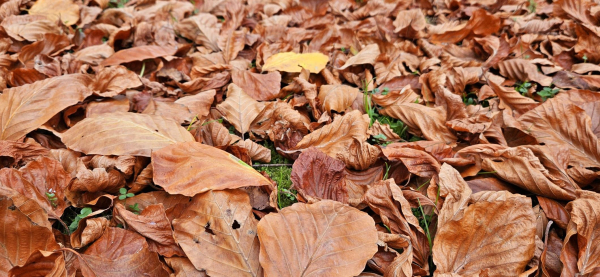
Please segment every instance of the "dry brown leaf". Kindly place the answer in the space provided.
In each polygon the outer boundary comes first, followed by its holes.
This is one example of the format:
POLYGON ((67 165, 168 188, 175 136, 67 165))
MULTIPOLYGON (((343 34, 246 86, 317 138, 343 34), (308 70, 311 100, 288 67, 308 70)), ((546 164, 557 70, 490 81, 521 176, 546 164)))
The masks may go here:
POLYGON ((435 43, 456 43, 468 37, 476 36, 479 37, 484 37, 492 34, 498 31, 501 26, 501 21, 499 17, 493 15, 482 9, 478 9, 474 11, 472 16, 467 23, 458 25, 456 21, 451 22, 450 26, 441 26, 434 31, 430 28, 431 37, 430 42, 435 43))
POLYGON ((71 234, 70 239, 71 246, 76 249, 86 246, 92 243, 102 236, 104 232, 109 225, 109 221, 103 217, 96 218, 86 217, 87 218, 81 219, 76 230, 71 234))
POLYGON ((79 5, 72 0, 38 0, 29 10, 29 14, 34 15, 43 15, 50 19, 54 21, 59 21, 67 25, 72 25, 76 24, 79 20, 80 10, 79 5))
POLYGON ((600 229, 598 226, 598 214, 600 214, 600 195, 594 192, 578 190, 577 193, 577 199, 567 204, 567 211, 570 212, 571 217, 566 230, 566 235, 564 240, 564 244, 560 258, 564 265, 561 276, 591 276, 598 273, 600 265, 600 255, 596 254, 600 251, 598 241, 600 234, 600 229), (567 261, 569 257, 570 252, 566 249, 571 241, 573 241, 576 249, 574 255, 577 261, 576 268, 572 268, 571 263, 567 261))
POLYGON ((174 103, 183 105, 187 107, 193 115, 199 118, 203 118, 207 116, 210 112, 210 108, 214 100, 216 93, 217 92, 213 89, 201 92, 195 95, 182 97, 176 100, 174 103))
POLYGON ((562 101, 559 99, 550 99, 541 105, 520 117, 519 120, 526 132, 534 137, 540 142, 551 148, 559 147, 562 145, 567 145, 570 151, 570 160, 569 164, 584 167, 596 167, 600 166, 600 143, 598 137, 592 132, 590 119, 582 109, 569 102, 562 101))
POLYGON ((122 93, 127 89, 134 88, 141 86, 142 84, 137 74, 123 66, 116 66, 112 67, 106 67, 99 70, 95 75, 94 80, 90 86, 95 94, 104 97, 112 97, 122 93))
POLYGON ((280 93, 281 85, 281 74, 278 72, 270 72, 266 74, 260 74, 245 70, 240 70, 234 69, 231 74, 232 76, 232 82, 238 86, 247 94, 254 99, 260 101, 266 101, 271 100, 285 96, 280 93))
POLYGON ((258 225, 258 235, 260 239, 260 262, 267 276, 306 276, 314 274, 324 276, 356 276, 363 270, 366 263, 377 250, 377 232, 372 218, 356 209, 331 200, 325 200, 312 204, 304 204, 298 203, 283 209, 278 213, 271 213, 262 218, 258 225), (307 222, 312 222, 312 224, 303 224, 307 222))
POLYGON ((422 136, 428 140, 437 141, 441 141, 451 145, 455 144, 457 139, 455 135, 445 126, 446 117, 446 113, 442 107, 431 108, 419 104, 411 103, 397 103, 386 107, 380 110, 381 114, 389 116, 400 120, 408 126, 410 132, 418 136, 422 136))
POLYGON ((428 178, 436 178, 440 170, 440 164, 436 159, 425 151, 404 147, 406 145, 394 143, 389 145, 381 150, 389 161, 401 161, 408 171, 418 176, 428 178))
POLYGON ((25 162, 31 161, 35 159, 40 156, 49 156, 51 151, 41 146, 33 144, 12 141, 0 140, 0 168, 5 167, 11 167, 23 164, 25 162))
POLYGON ((109 276, 147 276, 168 277, 169 275, 162 265, 157 254, 150 251, 144 238, 134 232, 118 228, 109 227, 99 240, 95 242, 82 254, 79 261, 84 276, 108 277, 109 276))
POLYGON ((227 190, 225 191, 209 191, 195 196, 180 217, 173 222, 175 239, 181 246, 197 270, 205 270, 209 276, 263 276, 262 268, 259 263, 259 243, 257 235, 257 221, 254 217, 248 196, 243 190, 227 190))
POLYGON ((234 145, 244 148, 248 150, 248 153, 253 161, 257 161, 263 163, 271 163, 271 150, 249 139, 245 140, 240 140, 234 145))
POLYGON ((557 202, 553 200, 544 197, 538 196, 537 198, 540 206, 543 210, 547 217, 555 223, 562 229, 567 229, 567 225, 570 220, 570 215, 567 211, 564 206, 557 202))
POLYGON ((146 46, 141 46, 120 50, 101 62, 101 66, 109 66, 132 62, 135 61, 142 61, 148 59, 153 59, 159 57, 173 56, 176 53, 177 49, 172 47, 163 46, 145 45, 146 46))
POLYGON ((377 44, 370 44, 365 46, 362 50, 355 55, 349 58, 342 67, 338 69, 343 70, 351 66, 355 65, 370 64, 374 64, 377 58, 380 54, 379 48, 377 44))
POLYGON ((73 74, 44 80, 34 83, 4 90, 0 97, 0 140, 17 140, 39 127, 50 119, 64 109, 81 101, 91 94, 89 87, 91 80, 88 76, 81 74, 73 74), (70 85, 65 87, 65 82, 70 85))
POLYGON ((129 155, 150 156, 152 152, 177 142, 194 141, 193 137, 189 132, 174 121, 166 119, 160 116, 129 113, 111 113, 91 118, 87 118, 77 124, 63 134, 62 139, 65 144, 71 149, 88 154, 115 155, 129 155))
POLYGON ((218 45, 219 33, 219 27, 217 26, 218 20, 216 16, 206 13, 200 13, 194 16, 186 18, 177 23, 175 27, 182 36, 192 40, 199 45, 203 45, 214 51, 220 50, 218 45))
POLYGON ((210 190, 227 189, 232 189, 244 186, 257 186, 270 185, 269 181, 251 167, 241 161, 234 156, 228 153, 213 147, 204 145, 196 142, 185 142, 168 146, 152 154, 152 159, 154 182, 172 194, 180 194, 192 197, 197 194, 210 190), (185 168, 187 170, 179 170, 185 168))
POLYGON ((135 214, 120 203, 115 204, 114 216, 117 221, 121 222, 126 228, 134 231, 147 238, 151 249, 156 249, 159 254, 166 257, 170 257, 174 255, 184 255, 183 251, 178 246, 174 239, 171 224, 166 214, 164 206, 161 204, 148 205, 142 209, 138 207, 140 211, 139 214, 135 214))
POLYGON ((165 258, 166 263, 172 268, 176 277, 208 277, 205 271, 200 271, 195 268, 188 258, 180 257, 172 257, 170 258, 165 258))
POLYGON ((262 105, 247 94, 239 87, 234 84, 230 84, 227 89, 227 99, 223 102, 217 105, 217 109, 222 113, 229 123, 233 125, 242 135, 249 131, 250 125, 260 112, 262 109, 262 105))
POLYGON ((552 82, 552 78, 544 75, 538 71, 537 66, 528 60, 522 59, 509 59, 511 60, 506 60, 499 63, 498 66, 500 70, 500 74, 509 78, 515 80, 523 82, 530 81, 534 81, 538 83, 543 86, 549 86, 552 82))
POLYGON ((328 199, 338 201, 347 204, 349 197, 345 181, 345 163, 341 161, 328 156, 315 148, 311 147, 302 153, 300 155, 293 165, 290 178, 292 182, 293 186, 304 199, 328 199))
POLYGON ((380 216, 383 223, 388 226, 392 234, 401 234, 409 237, 413 248, 413 262, 426 271, 428 271, 428 258, 430 250, 427 238, 424 231, 419 225, 419 221, 413 214, 409 203, 404 197, 401 189, 395 183, 392 178, 384 181, 380 181, 374 184, 366 192, 362 199, 372 210, 380 216))
POLYGON ((65 258, 62 252, 58 251, 56 252, 39 250, 32 253, 23 266, 17 266, 10 270, 8 276, 11 277, 30 277, 39 276, 58 277, 67 276, 67 270, 65 267, 65 258))
POLYGON ((42 40, 46 34, 52 33, 53 34, 60 34, 61 32, 56 22, 49 19, 45 16, 41 15, 12 15, 5 18, 0 24, 11 38, 17 41, 35 41, 42 40))
POLYGON ((463 218, 448 221, 438 229, 433 245, 433 260, 437 267, 436 273, 440 274, 449 273, 459 274, 461 276, 476 276, 480 273, 485 272, 491 276, 516 276, 524 272, 526 266, 534 254, 535 248, 534 242, 536 229, 535 222, 535 217, 531 208, 531 199, 514 195, 506 200, 477 202, 465 208, 463 218))
POLYGON ((31 254, 38 250, 51 251, 58 249, 59 245, 55 241, 54 236, 50 230, 46 227, 38 226, 19 210, 14 209, 13 201, 4 197, 0 197, 0 216, 3 220, 0 239, 0 246, 2 246, 0 262, 0 274, 7 276, 8 271, 15 266, 24 266, 31 254))
POLYGON ((324 111, 330 112, 334 111, 338 112, 342 112, 349 108, 359 94, 359 89, 357 88, 346 85, 322 85, 319 90, 318 98, 324 111))
POLYGON ((508 109, 514 111, 512 115, 516 118, 528 111, 533 109, 539 105, 537 102, 530 98, 522 95, 514 89, 510 88, 506 88, 499 85, 493 82, 488 82, 489 85, 500 100, 500 108, 508 109))

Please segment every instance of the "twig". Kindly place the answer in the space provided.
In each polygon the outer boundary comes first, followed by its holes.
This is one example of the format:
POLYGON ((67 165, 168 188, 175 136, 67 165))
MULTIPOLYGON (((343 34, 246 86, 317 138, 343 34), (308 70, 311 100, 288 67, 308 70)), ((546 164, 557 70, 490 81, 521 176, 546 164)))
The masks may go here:
POLYGON ((290 167, 294 164, 255 164, 257 165, 252 165, 252 167, 278 167, 285 166, 290 167))

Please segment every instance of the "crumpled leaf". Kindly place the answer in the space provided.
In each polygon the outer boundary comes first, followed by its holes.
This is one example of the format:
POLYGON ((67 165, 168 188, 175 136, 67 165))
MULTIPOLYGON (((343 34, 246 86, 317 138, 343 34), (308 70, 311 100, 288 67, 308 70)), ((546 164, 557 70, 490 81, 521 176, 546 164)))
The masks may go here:
POLYGON ((280 53, 270 56, 262 67, 262 71, 273 71, 296 72, 301 72, 303 68, 308 70, 312 73, 318 73, 325 67, 329 60, 327 56, 320 53, 307 53, 299 54, 292 52, 283 52, 285 53, 280 53))
POLYGON ((65 276, 67 275, 67 271, 65 267, 65 258, 62 252, 58 251, 55 252, 39 250, 32 253, 23 266, 16 266, 9 271, 9 277, 14 277, 18 276, 23 277, 31 277, 43 275, 43 276, 56 277, 65 276))
POLYGON ((0 215, 3 220, 0 239, 1 252, 0 259, 0 271, 4 276, 8 276, 8 271, 15 266, 24 266, 31 254, 38 250, 51 251, 58 249, 59 245, 57 244, 51 231, 46 227, 38 226, 20 211, 14 208, 13 201, 4 197, 0 197, 0 215))
POLYGON ((205 270, 209 276, 229 276, 233 274, 237 276, 262 276, 262 269, 259 263, 259 245, 256 226, 257 222, 253 215, 248 195, 242 190, 226 190, 224 191, 209 191, 195 196, 179 218, 173 221, 175 238, 191 261, 198 270, 205 270))
POLYGON ((262 218, 258 225, 258 236, 260 240, 260 263, 266 275, 287 276, 302 276, 314 274, 325 276, 337 275, 344 276, 356 276, 363 270, 366 263, 377 250, 377 232, 374 226, 374 221, 365 213, 337 202, 329 200, 325 200, 312 204, 306 204, 298 203, 283 209, 278 213, 271 213, 262 218), (313 224, 303 224, 311 221, 313 224))
POLYGON ((95 94, 104 97, 112 97, 122 93, 127 89, 138 87, 142 85, 142 83, 136 73, 129 70, 123 66, 117 66, 113 67, 106 67, 99 70, 96 74, 93 83, 89 86, 91 86, 95 94))
POLYGON ((290 178, 295 189, 306 199, 314 198, 317 199, 328 199, 338 201, 344 203, 348 203, 349 197, 345 182, 345 163, 341 161, 328 156, 315 148, 311 147, 299 155, 298 159, 293 164, 290 178))
POLYGON ((234 156, 226 152, 213 147, 204 145, 196 142, 185 142, 168 146, 160 150, 156 151, 152 154, 152 159, 154 182, 172 194, 180 194, 192 197, 197 194, 210 190, 229 189, 238 188, 244 186, 257 186, 270 185, 269 181, 251 167, 241 161, 234 156), (179 170, 182 168, 186 168, 186 170, 179 170), (221 174, 226 171, 228 174, 221 174))
POLYGON ((39 127, 62 110, 81 101, 91 94, 89 87, 91 80, 88 76, 81 74, 71 74, 40 81, 30 84, 4 90, 0 97, 0 140, 17 140, 24 136, 31 131, 39 127), (67 82, 69 86, 63 86, 67 82))
POLYGON ((367 64, 373 64, 376 60, 380 53, 379 48, 377 44, 370 44, 365 46, 362 50, 355 55, 349 58, 342 67, 338 69, 342 70, 354 65, 367 64))
POLYGON ((51 152, 47 149, 38 145, 26 143, 16 142, 12 141, 0 140, 0 168, 5 167, 12 167, 22 163, 30 161, 35 159, 40 156, 49 156, 51 152))
POLYGON ((587 191, 577 190, 577 199, 567 204, 567 210, 570 214, 571 218, 568 224, 564 241, 564 245, 561 253, 560 258, 564 265, 562 272, 562 276, 577 276, 575 275, 587 276, 598 272, 600 265, 600 255, 596 254, 600 251, 598 241, 600 234, 600 228, 598 228, 598 220, 600 197, 598 193, 587 191), (576 262, 576 267, 568 260, 569 252, 566 248, 572 240, 576 249, 574 253, 576 262))
POLYGON ((428 270, 428 258, 430 250, 427 237, 424 230, 419 226, 419 222, 413 214, 409 203, 404 196, 401 189, 395 183, 392 178, 387 180, 378 182, 368 189, 362 199, 371 209, 381 217, 383 223, 388 226, 392 234, 401 234, 409 237, 413 248, 413 262, 423 269, 428 270))
POLYGON ((453 26, 449 28, 445 27, 435 31, 429 33, 433 33, 431 36, 430 42, 435 43, 449 43, 454 44, 470 36, 484 37, 492 34, 498 31, 501 26, 501 20, 496 16, 489 13, 483 9, 478 9, 474 11, 472 16, 466 24, 461 24, 457 26, 453 26))
POLYGON ((120 113, 103 114, 97 117, 87 118, 78 123, 63 134, 62 139, 65 144, 71 149, 88 154, 115 155, 129 155, 150 156, 153 151, 160 149, 168 145, 179 142, 194 141, 193 136, 184 128, 172 120, 166 119, 160 116, 129 113, 120 113))

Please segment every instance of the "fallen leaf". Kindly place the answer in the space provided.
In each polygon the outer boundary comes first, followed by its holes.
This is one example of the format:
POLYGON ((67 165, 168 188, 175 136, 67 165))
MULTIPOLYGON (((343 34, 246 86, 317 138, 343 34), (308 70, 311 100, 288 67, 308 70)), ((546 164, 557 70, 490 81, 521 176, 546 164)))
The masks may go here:
POLYGON ((577 268, 573 270, 567 266, 563 267, 562 275, 580 275, 595 274, 600 266, 600 256, 596 254, 600 250, 597 243, 599 236, 598 220, 597 216, 600 212, 598 209, 599 205, 600 197, 597 193, 589 191, 583 191, 579 190, 577 193, 577 199, 569 203, 566 207, 571 216, 570 220, 567 226, 563 249, 560 258, 563 264, 567 264, 567 253, 566 248, 570 240, 574 240, 578 249, 576 254, 577 260, 577 268))
POLYGON ((64 144, 74 150, 89 154, 114 155, 129 155, 150 156, 152 152, 177 142, 194 141, 193 137, 189 132, 174 121, 166 119, 160 116, 149 115, 130 113, 111 113, 102 115, 97 117, 87 118, 78 123, 63 134, 62 139, 64 144), (94 139, 83 139, 89 137, 94 139))
POLYGON ((260 263, 266 275, 289 276, 302 276, 314 274, 325 275, 356 276, 363 270, 366 263, 377 250, 377 233, 374 227, 374 221, 365 213, 337 202, 329 200, 325 200, 312 204, 306 204, 298 203, 283 209, 278 213, 272 213, 267 215, 259 221, 257 230, 260 241, 260 263), (302 224, 302 222, 312 222, 312 224, 302 224))
POLYGON ((4 90, 0 97, 0 139, 5 140, 17 140, 39 127, 50 119, 64 109, 81 101, 91 94, 89 87, 91 80, 88 76, 81 74, 72 74, 44 80, 30 84, 4 90), (66 89, 64 86, 65 82, 70 84, 66 89))
POLYGON ((195 142, 186 142, 168 146, 152 154, 152 161, 154 178, 154 182, 172 194, 180 194, 192 197, 197 194, 210 190, 229 189, 238 188, 244 186, 259 186, 268 185, 271 183, 255 170, 232 155, 216 148, 208 146, 195 142), (229 174, 220 174, 226 170, 229 174), (176 169, 186 168, 188 170, 176 170, 176 169))
POLYGON ((354 65, 369 64, 373 64, 376 60, 380 53, 379 48, 377 44, 370 44, 365 46, 362 50, 355 55, 349 58, 342 67, 338 69, 343 70, 349 67, 354 65))
POLYGON ((168 277, 169 275, 163 267, 156 253, 150 252, 148 245, 143 237, 134 232, 118 228, 109 227, 103 235, 95 242, 86 249, 79 260, 82 267, 82 273, 87 276, 91 273, 98 277, 123 275, 130 276, 161 276, 168 277))
POLYGON ((229 190, 225 191, 209 191, 195 196, 180 217, 173 222, 175 239, 181 246, 196 269, 205 271, 210 276, 248 276, 262 276, 263 272, 259 262, 259 243, 257 235, 257 222, 253 215, 248 195, 240 190, 229 190))
POLYGON ((76 24, 79 20, 80 10, 79 5, 72 0, 41 0, 35 2, 33 6, 29 10, 29 14, 34 15, 43 15, 54 21, 59 21, 67 25, 72 25, 76 24))
POLYGON ((433 245, 433 260, 437 268, 436 272, 440 274, 445 273, 454 273, 463 276, 474 275, 485 272, 491 276, 513 276, 524 272, 526 265, 533 256, 535 248, 535 218, 531 206, 531 199, 515 195, 503 201, 479 201, 465 208, 463 217, 457 220, 451 220, 447 222, 438 229, 433 245))
POLYGON ((175 54, 177 50, 176 48, 163 46, 145 45, 121 50, 113 54, 109 57, 103 60, 101 63, 102 66, 110 66, 137 61, 143 61, 147 59, 153 59, 158 57, 162 57, 171 56, 175 54))
POLYGON ((242 135, 249 131, 250 125, 260 112, 262 108, 262 105, 247 94, 239 87, 234 84, 230 84, 227 89, 227 99, 216 107, 224 115, 228 122, 232 124, 242 135))
POLYGON ((338 201, 344 203, 348 203, 348 193, 345 182, 345 163, 341 161, 328 156, 315 148, 309 148, 300 155, 293 165, 290 179, 291 179, 294 188, 306 199, 328 199, 338 201))
POLYGON ((29 277, 40 276, 40 275, 52 277, 67 276, 67 271, 65 262, 65 258, 62 252, 58 251, 56 252, 39 250, 31 254, 23 266, 17 266, 13 268, 8 272, 8 276, 13 277, 17 276, 24 277, 29 277))
POLYGON ((332 112, 333 111, 342 112, 349 108, 359 94, 359 89, 357 88, 345 85, 322 85, 320 89, 318 96, 319 101, 322 106, 324 111, 332 112))
POLYGON ((308 70, 312 73, 318 73, 325 67, 329 60, 328 57, 320 53, 307 53, 299 54, 292 52, 286 52, 284 53, 280 53, 270 56, 262 67, 262 71, 273 71, 296 72, 301 72, 303 68, 308 70))
POLYGON ((14 209, 13 201, 4 197, 0 197, 0 215, 3 219, 2 232, 3 236, 0 236, 0 244, 2 247, 2 254, 0 260, 0 271, 3 275, 8 276, 8 271, 15 266, 24 266, 31 254, 38 250, 49 251, 57 250, 59 246, 55 241, 53 234, 49 229, 35 224, 24 214, 21 211, 14 209))
POLYGON ((104 97, 112 97, 122 93, 127 89, 139 87, 142 83, 136 73, 129 70, 123 66, 116 66, 114 67, 106 67, 99 70, 96 74, 93 83, 89 86, 91 86, 95 94, 104 97))
POLYGON ((281 74, 278 72, 270 72, 266 74, 261 74, 255 73, 245 70, 238 70, 234 69, 231 74, 232 76, 232 83, 238 86, 247 94, 254 99, 260 101, 264 101, 271 100, 285 96, 280 93, 281 85, 281 74))

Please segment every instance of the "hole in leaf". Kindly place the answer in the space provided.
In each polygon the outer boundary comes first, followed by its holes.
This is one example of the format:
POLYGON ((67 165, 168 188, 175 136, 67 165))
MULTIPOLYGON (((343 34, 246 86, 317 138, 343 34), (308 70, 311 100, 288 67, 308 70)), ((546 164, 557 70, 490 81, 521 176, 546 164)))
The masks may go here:
POLYGON ((210 222, 207 222, 205 226, 205 232, 206 232, 212 235, 215 235, 213 231, 210 228, 210 222))
POLYGON ((238 220, 234 220, 233 224, 232 225, 232 229, 235 229, 233 230, 240 228, 240 224, 236 221, 238 220))

